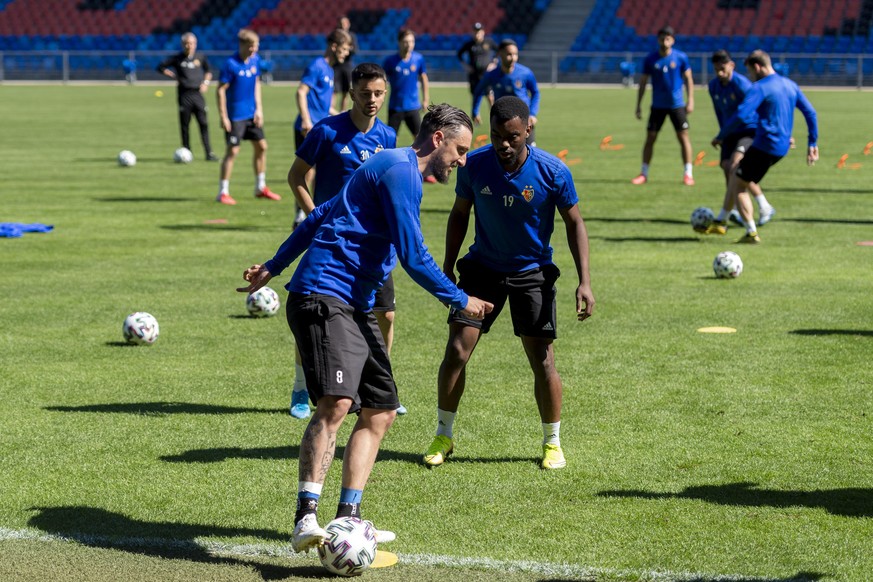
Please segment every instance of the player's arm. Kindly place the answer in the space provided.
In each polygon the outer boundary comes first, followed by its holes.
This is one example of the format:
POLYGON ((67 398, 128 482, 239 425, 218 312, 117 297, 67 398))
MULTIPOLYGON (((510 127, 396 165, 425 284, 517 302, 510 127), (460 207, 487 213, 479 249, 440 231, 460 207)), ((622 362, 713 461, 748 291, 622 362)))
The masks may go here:
POLYGON ((763 100, 763 94, 757 87, 753 86, 746 94, 733 116, 728 119, 722 127, 717 138, 723 141, 725 137, 729 135, 744 125, 750 125, 754 122, 757 122, 757 109, 763 100))
POLYGON ((175 55, 166 59, 157 65, 156 71, 171 79, 176 80, 177 76, 174 68, 176 59, 175 55))
POLYGON ((430 101, 429 94, 429 81, 428 76, 426 72, 421 72, 419 78, 422 90, 422 110, 426 111, 430 101))
POLYGON ((565 224, 569 249, 573 258, 577 273, 579 283, 576 289, 576 309, 578 320, 583 321, 592 315, 595 301, 591 288, 589 268, 589 246, 586 226, 578 208, 578 204, 559 210, 565 224))
POLYGON ((217 89, 216 93, 218 112, 222 127, 228 133, 231 131, 232 127, 227 111, 227 105, 226 92, 229 85, 228 83, 220 83, 217 89))
POLYGON ((488 73, 481 78, 474 91, 473 96, 471 114, 472 119, 476 125, 481 124, 481 118, 479 112, 482 98, 489 89, 488 73))
POLYGON ((461 247, 466 237, 473 201, 460 197, 456 197, 453 207, 450 212, 447 223, 444 260, 443 263, 443 271, 448 278, 454 282, 456 281, 454 270, 461 247))
POLYGON ((819 159, 819 153, 817 143, 818 136, 817 113, 812 105, 802 92, 798 88, 796 107, 802 112, 808 128, 808 144, 807 161, 808 165, 812 165, 819 159))
POLYGON ((262 104, 262 90, 259 76, 255 82, 255 103, 256 107, 253 120, 256 127, 262 127, 264 120, 262 104))
POLYGON ((308 95, 310 91, 310 87, 302 82, 298 87, 296 93, 296 99, 297 105, 301 118, 301 133, 305 136, 311 129, 313 125, 308 105, 308 95))
POLYGON ((536 125, 537 121, 538 112, 540 104, 540 94, 537 82, 532 73, 531 73, 527 82, 527 88, 530 95, 531 102, 530 105, 530 115, 529 120, 532 127, 536 125))
POLYGON ((213 79, 213 75, 208 60, 204 57, 202 57, 201 67, 202 67, 204 74, 204 79, 200 86, 201 93, 205 93, 207 91, 210 84, 213 79))
POLYGON ((309 164, 298 156, 295 159, 288 173, 288 182, 299 206, 307 215, 311 213, 315 207, 307 181, 307 173, 313 168, 309 164))
POLYGON ((691 114, 694 110, 694 83, 691 68, 689 67, 683 72, 683 76, 686 92, 687 99, 686 110, 686 114, 691 114))
POLYGON ((643 73, 640 77, 639 81, 635 114, 637 119, 642 119, 642 112, 641 107, 643 99, 649 79, 649 74, 643 73))

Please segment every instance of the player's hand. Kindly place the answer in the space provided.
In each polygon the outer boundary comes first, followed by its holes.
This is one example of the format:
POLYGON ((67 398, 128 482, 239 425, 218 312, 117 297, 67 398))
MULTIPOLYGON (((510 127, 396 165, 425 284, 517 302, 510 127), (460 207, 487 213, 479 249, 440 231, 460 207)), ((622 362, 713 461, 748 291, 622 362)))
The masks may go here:
POLYGON ((469 295, 467 305, 461 312, 466 316, 473 319, 480 320, 484 319, 485 316, 493 310, 494 304, 469 295))
POLYGON ((429 100, 428 99, 424 99, 423 98, 422 103, 421 111, 426 112, 427 112, 429 104, 429 100))
POLYGON ((693 113, 694 109, 694 101, 690 99, 686 106, 686 114, 689 115, 693 113))
POLYGON ((533 115, 529 115, 529 122, 532 128, 533 127, 537 124, 537 117, 533 115))
POLYGON ((576 292, 576 308, 578 321, 583 321, 591 316, 593 312, 595 301, 593 294, 589 285, 578 285, 576 292))
POLYGON ((711 141, 711 145, 715 148, 717 149, 723 144, 722 140, 717 137, 711 141))
POLYGON ((481 125, 482 121, 481 116, 479 115, 477 115, 473 117, 473 121, 476 126, 481 125))
POLYGON ((796 148, 796 144, 795 140, 793 136, 791 136, 789 140, 789 143, 790 149, 794 149, 796 148))
POLYGON ((313 127, 313 123, 309 120, 301 119, 301 134, 305 137, 313 127))
POLYGON ((817 160, 818 162, 819 156, 819 150, 817 146, 812 146, 808 148, 807 164, 810 166, 814 165, 817 160))
POLYGON ((224 116, 221 120, 221 124, 226 133, 230 133, 232 129, 232 125, 228 117, 224 116))
POLYGON ((247 287, 242 287, 235 289, 239 292, 244 293, 251 293, 261 288, 268 283, 272 276, 270 272, 262 265, 257 264, 250 267, 244 271, 243 276, 244 280, 250 283, 247 287))
POLYGON ((263 115, 262 111, 258 110, 256 110, 254 114, 253 121, 256 127, 260 127, 259 128, 263 126, 263 115))
POLYGON ((643 119, 642 118, 642 112, 640 107, 638 105, 635 111, 635 117, 639 120, 643 119))

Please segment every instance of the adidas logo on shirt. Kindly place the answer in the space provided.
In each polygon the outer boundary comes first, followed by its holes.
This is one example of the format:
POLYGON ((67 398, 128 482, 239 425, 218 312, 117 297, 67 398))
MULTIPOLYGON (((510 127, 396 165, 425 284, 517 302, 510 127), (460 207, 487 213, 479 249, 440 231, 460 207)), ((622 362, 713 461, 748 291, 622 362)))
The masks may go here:
POLYGON ((480 194, 483 195, 492 195, 492 193, 489 187, 486 185, 485 187, 480 190, 480 194))
POLYGON ((348 146, 346 145, 341 149, 340 154, 350 154, 352 153, 348 146))

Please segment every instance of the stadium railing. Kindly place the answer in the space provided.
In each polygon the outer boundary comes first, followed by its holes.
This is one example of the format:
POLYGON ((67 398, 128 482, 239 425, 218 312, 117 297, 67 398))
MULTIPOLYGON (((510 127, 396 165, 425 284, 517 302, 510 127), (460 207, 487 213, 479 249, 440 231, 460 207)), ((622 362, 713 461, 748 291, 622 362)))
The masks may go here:
MULTIPOLYGON (((169 53, 165 51, 0 51, 0 81, 52 81, 59 82, 94 81, 124 81, 129 75, 130 64, 135 63, 136 80, 141 81, 167 80, 154 69, 169 53)), ((625 73, 630 67, 636 70, 634 80, 638 80, 646 52, 575 52, 523 51, 520 61, 533 70, 540 84, 564 84, 579 83, 632 85, 625 73)), ((864 54, 800 53, 775 53, 770 54, 775 64, 788 71, 790 78, 802 85, 846 87, 873 87, 873 55, 864 54)), ((277 51, 263 50, 261 56, 272 63, 272 78, 277 81, 299 81, 304 69, 322 51, 277 51)), ((454 51, 421 51, 426 60, 429 79, 436 82, 466 82, 466 75, 454 51)), ((688 53, 692 61, 695 83, 704 85, 715 75, 709 60, 711 53, 688 53)), ((370 61, 380 63, 393 52, 364 51, 355 56, 355 63, 370 61)), ((216 74, 228 53, 205 51, 216 74)))

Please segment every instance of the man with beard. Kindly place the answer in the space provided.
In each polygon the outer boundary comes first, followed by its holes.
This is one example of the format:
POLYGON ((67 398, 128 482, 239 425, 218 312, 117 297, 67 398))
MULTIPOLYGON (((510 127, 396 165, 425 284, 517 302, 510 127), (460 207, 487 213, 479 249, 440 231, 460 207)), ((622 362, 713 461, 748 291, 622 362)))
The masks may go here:
MULTIPOLYGON (((351 110, 327 118, 316 124, 308 134, 299 148, 288 175, 288 182, 299 206, 307 216, 314 208, 337 195, 356 169, 368 159, 382 151, 396 147, 396 132, 377 118, 387 96, 387 79, 384 69, 373 63, 361 63, 351 73, 352 84, 349 91, 352 103, 351 110), (306 178, 312 168, 317 170, 312 193, 306 178)), ((377 291, 374 309, 389 355, 392 347, 395 305, 393 276, 389 274, 384 284, 377 291)), ((298 355, 290 409, 292 417, 302 419, 309 418, 310 409, 305 377, 298 355)), ((401 406, 397 413, 404 414, 407 410, 401 406)))
POLYGON ((587 230, 578 209, 578 200, 570 170, 558 158, 525 143, 530 131, 529 108, 520 98, 508 96, 497 99, 491 110, 491 145, 475 150, 458 174, 455 203, 448 220, 443 271, 453 280, 456 259, 467 231, 471 211, 475 205, 475 239, 467 255, 458 262, 459 288, 493 303, 494 309, 482 320, 471 319, 456 308, 449 313, 450 334, 438 377, 438 422, 436 436, 424 456, 424 463, 431 467, 441 465, 454 450, 453 424, 465 386, 465 368, 482 334, 488 332, 508 299, 515 334, 519 336, 534 375, 534 391, 543 431, 541 468, 558 469, 567 465, 560 443, 560 418, 562 399, 562 381, 555 367, 553 342, 556 337, 556 281, 561 273, 552 260, 553 249, 550 245, 556 208, 562 216, 578 279, 575 295, 577 319, 582 322, 593 313, 594 299, 590 284, 587 230))
MULTIPOLYGON (((385 344, 372 311, 377 291, 398 259, 412 279, 437 298, 473 320, 484 318, 493 305, 460 291, 439 269, 424 243, 419 220, 423 178, 432 175, 445 185, 453 168, 464 165, 472 140, 472 122, 463 111, 446 104, 431 107, 422 121, 421 131, 411 147, 387 150, 367 160, 352 176, 337 196, 314 209, 267 263, 254 265, 243 273, 248 286, 237 290, 248 294, 264 286, 306 251, 286 288, 290 294, 286 306, 287 318, 301 355, 310 397, 318 404, 300 444, 298 495, 292 546, 298 553, 321 545, 328 534, 318 525, 316 513, 323 484, 335 452, 337 433, 349 411, 359 415, 345 448, 337 517, 359 516, 363 491, 375 461, 381 441, 394 420, 399 401, 385 344)), ((375 538, 378 543, 394 540, 394 533, 378 530, 375 538)))

